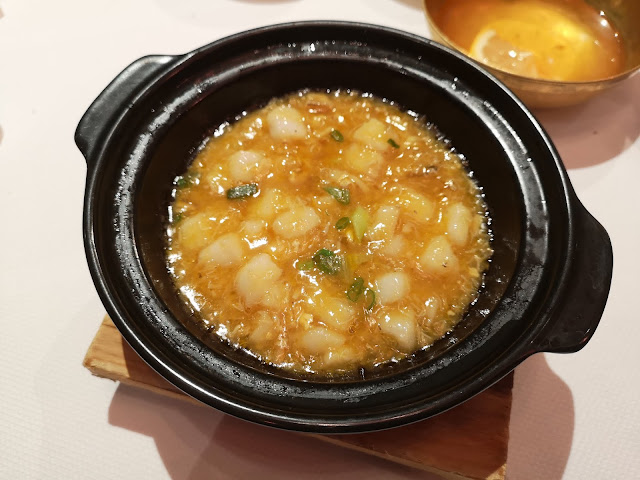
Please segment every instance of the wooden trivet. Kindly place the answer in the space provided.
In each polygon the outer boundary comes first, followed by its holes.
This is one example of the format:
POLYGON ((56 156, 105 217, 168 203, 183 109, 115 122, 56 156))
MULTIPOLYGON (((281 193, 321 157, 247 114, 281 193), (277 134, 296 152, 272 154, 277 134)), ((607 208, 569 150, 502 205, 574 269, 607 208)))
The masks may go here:
MULTIPOLYGON (((316 438, 437 474, 448 479, 474 479, 503 480, 505 476, 512 397, 513 373, 495 385, 461 405, 435 417, 409 425, 379 432, 343 435, 311 435, 316 438)), ((156 392, 168 396, 201 404, 167 382, 143 361, 129 346, 109 318, 105 317, 85 357, 83 364, 92 374, 156 392)))

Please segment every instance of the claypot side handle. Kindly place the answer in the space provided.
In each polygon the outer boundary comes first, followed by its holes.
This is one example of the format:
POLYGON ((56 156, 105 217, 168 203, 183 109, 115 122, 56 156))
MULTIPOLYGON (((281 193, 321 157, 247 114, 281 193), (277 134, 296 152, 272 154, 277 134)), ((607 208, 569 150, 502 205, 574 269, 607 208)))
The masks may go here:
POLYGON ((574 249, 572 257, 565 260, 571 262, 565 289, 550 317, 549 324, 533 343, 533 348, 539 352, 570 353, 580 350, 591 339, 604 311, 611 284, 613 265, 613 254, 611 242, 608 234, 604 228, 574 197, 575 214, 574 249))
POLYGON ((75 142, 89 165, 96 156, 104 140, 110 133, 112 126, 117 123, 117 119, 125 114, 140 96, 144 94, 146 87, 152 80, 171 68, 177 57, 166 55, 154 55, 140 58, 127 67, 104 89, 87 110, 81 119, 75 133, 75 142))

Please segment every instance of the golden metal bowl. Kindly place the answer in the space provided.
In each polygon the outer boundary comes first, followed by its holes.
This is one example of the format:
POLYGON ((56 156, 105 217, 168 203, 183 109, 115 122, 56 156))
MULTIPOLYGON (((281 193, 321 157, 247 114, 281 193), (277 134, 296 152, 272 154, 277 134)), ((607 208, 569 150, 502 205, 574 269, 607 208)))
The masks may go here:
MULTIPOLYGON (((640 69, 640 0, 584 0, 592 7, 604 13, 620 34, 624 42, 626 57, 625 69, 617 75, 593 81, 579 82, 568 82, 544 80, 521 76, 501 70, 480 62, 483 66, 501 80, 519 96, 529 107, 540 108, 561 107, 580 103, 597 94, 616 85, 635 73, 640 69)), ((444 34, 436 22, 440 9, 444 7, 448 0, 424 0, 427 15, 433 39, 468 56, 469 52, 455 43, 444 34)))

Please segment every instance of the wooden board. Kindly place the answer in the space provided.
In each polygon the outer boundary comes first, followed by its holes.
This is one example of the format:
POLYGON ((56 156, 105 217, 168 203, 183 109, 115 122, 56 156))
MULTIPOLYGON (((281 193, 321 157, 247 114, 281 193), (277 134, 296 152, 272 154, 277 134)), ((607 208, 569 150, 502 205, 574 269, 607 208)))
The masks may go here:
MULTIPOLYGON (((505 478, 513 379, 512 374, 489 389, 461 405, 438 416, 409 425, 379 432, 343 435, 312 435, 315 437, 334 444, 368 453, 393 461, 435 473, 447 479, 477 479, 499 480, 505 478)), ((153 391, 165 395, 201 404, 167 382, 145 363, 126 343, 110 319, 106 316, 85 356, 83 364, 95 375, 153 391)))

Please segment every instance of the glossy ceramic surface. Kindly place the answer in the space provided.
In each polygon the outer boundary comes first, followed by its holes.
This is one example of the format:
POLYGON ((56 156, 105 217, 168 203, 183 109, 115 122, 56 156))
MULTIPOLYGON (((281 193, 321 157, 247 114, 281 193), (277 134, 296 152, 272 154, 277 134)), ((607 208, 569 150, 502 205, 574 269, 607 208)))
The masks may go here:
POLYGON ((260 423, 290 429, 327 433, 366 431, 392 427, 435 415, 464 401, 499 380, 529 355, 539 351, 572 352, 581 348, 593 334, 603 310, 611 281, 612 253, 607 233, 578 202, 555 148, 532 115, 509 90, 462 55, 423 38, 378 26, 335 22, 310 22, 273 26, 238 34, 181 56, 151 56, 136 61, 113 80, 86 112, 76 131, 76 143, 88 161, 84 219, 85 250, 96 287, 111 318, 138 354, 170 382, 203 402, 231 414, 260 423), (173 177, 183 172, 195 151, 215 126, 276 96, 303 88, 339 88, 370 92, 428 117, 465 157, 484 191, 492 218, 494 256, 481 297, 458 327, 432 348, 398 364, 344 382, 296 378, 263 365, 241 352, 201 334, 173 287, 165 266, 163 233, 173 177))

